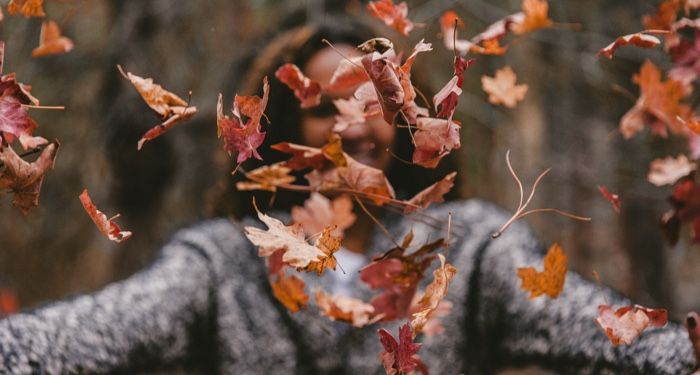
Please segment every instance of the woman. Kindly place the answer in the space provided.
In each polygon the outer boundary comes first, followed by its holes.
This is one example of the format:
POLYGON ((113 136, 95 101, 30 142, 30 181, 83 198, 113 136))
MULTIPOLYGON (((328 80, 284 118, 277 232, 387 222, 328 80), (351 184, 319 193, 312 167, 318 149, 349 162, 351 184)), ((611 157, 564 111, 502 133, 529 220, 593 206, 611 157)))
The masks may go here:
MULTIPOLYGON (((250 218, 239 222, 221 219, 201 223, 174 236, 154 264, 124 281, 115 283, 96 293, 62 301, 0 321, 0 372, 15 373, 137 372, 177 368, 196 369, 206 373, 258 374, 263 373, 383 373, 377 357, 381 350, 375 326, 353 329, 336 326, 309 308, 292 315, 274 299, 267 280, 267 270, 253 245, 244 236, 242 226, 261 224, 250 218)), ((633 345, 614 348, 593 321, 604 298, 615 307, 632 303, 609 290, 602 290, 577 275, 570 273, 563 293, 556 299, 527 300, 527 294, 520 290, 515 270, 520 265, 541 264, 544 249, 524 224, 516 224, 495 241, 490 236, 509 216, 489 203, 475 200, 435 205, 425 212, 433 217, 445 217, 451 211, 453 226, 462 230, 452 238, 448 259, 460 271, 451 284, 448 299, 454 306, 450 314, 442 319, 445 334, 421 338, 420 356, 434 374, 491 373, 500 367, 527 364, 549 367, 564 372, 656 373, 673 374, 689 372, 696 362, 686 330, 676 324, 644 333, 633 345)), ((366 39, 354 31, 343 32, 336 23, 331 29, 308 26, 295 29, 276 39, 251 66, 258 72, 270 71, 280 65, 275 57, 291 52, 284 60, 297 63, 310 78, 325 82, 340 56, 318 43, 323 37, 333 41, 338 49, 351 54, 352 46, 366 39)), ((392 166, 384 146, 406 151, 395 128, 380 124, 349 129, 342 135, 350 155, 379 168, 390 168, 395 185, 406 188, 406 195, 421 188, 414 181, 430 182, 436 179, 415 180, 392 166), (402 176, 408 183, 395 183, 402 176)), ((271 98, 268 113, 273 124, 268 128, 269 141, 299 141, 315 146, 324 142, 334 120, 322 108, 299 114, 296 101, 271 98)), ((355 270, 375 254, 392 247, 391 241, 366 217, 359 215, 356 224, 346 232, 345 251, 338 254, 340 265, 356 264, 355 270)), ((381 220, 398 239, 412 228, 417 244, 446 233, 396 215, 385 214, 381 220)), ((360 288, 356 272, 346 269, 346 277, 328 271, 324 278, 306 277, 307 283, 333 289, 344 289, 358 297, 367 297, 368 291, 360 288)), ((277 208, 283 208, 300 197, 278 196, 277 208)), ((250 198, 236 191, 246 208, 250 198)), ((272 87, 271 93, 287 92, 286 88, 272 87)), ((399 322, 385 328, 396 333, 399 322)), ((239 92, 249 94, 256 90, 244 89, 239 92)), ((250 80, 260 82, 254 74, 250 80)))

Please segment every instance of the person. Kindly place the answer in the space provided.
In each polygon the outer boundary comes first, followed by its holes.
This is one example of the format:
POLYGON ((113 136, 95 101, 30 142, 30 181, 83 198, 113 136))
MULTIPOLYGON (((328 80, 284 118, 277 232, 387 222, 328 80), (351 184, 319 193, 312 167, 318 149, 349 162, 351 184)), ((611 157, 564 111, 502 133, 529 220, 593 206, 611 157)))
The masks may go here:
MULTIPOLYGON (((311 308, 291 314, 272 295, 265 264, 243 233, 243 226, 261 224, 249 216, 239 221, 215 218, 176 233, 153 264, 123 281, 116 282, 95 293, 56 302, 0 320, 0 373, 96 373, 160 371, 181 368, 209 373, 256 374, 383 373, 378 357, 381 348, 375 325, 353 330, 328 321, 311 308)), ((504 366, 536 365, 568 373, 645 373, 668 374, 689 373, 696 363, 686 329, 676 324, 646 332, 632 345, 613 347, 594 321, 598 305, 605 300, 615 307, 633 304, 618 293, 599 287, 570 271, 563 293, 557 298, 529 300, 520 288, 515 269, 521 265, 541 264, 545 250, 525 224, 517 223, 496 240, 490 236, 510 215, 491 203, 475 199, 433 205, 424 212, 432 217, 445 217, 451 212, 453 227, 461 229, 453 234, 447 260, 459 270, 445 298, 454 305, 450 314, 442 318, 444 334, 421 338, 420 356, 434 374, 491 373, 504 366)), ((333 41, 337 49, 348 53, 366 37, 355 28, 344 29, 334 23, 331 27, 307 25, 293 29, 276 38, 252 65, 254 72, 265 73, 278 66, 271 53, 298 64, 309 77, 327 84, 331 66, 338 65, 339 55, 320 43, 321 38, 333 41)), ((322 286, 367 299, 369 290, 361 288, 356 270, 373 256, 392 247, 392 242, 365 216, 359 215, 355 226, 349 229, 338 262, 348 266, 344 277, 329 271, 323 277, 305 276, 309 289, 322 286)), ((269 139, 262 149, 279 140, 300 141, 316 147, 324 142, 332 126, 332 113, 325 102, 320 108, 300 112, 294 99, 271 97, 269 139)), ((405 168, 381 151, 386 146, 401 150, 401 138, 394 127, 368 125, 342 133, 350 154, 374 166, 389 169, 389 178, 413 178, 396 171, 405 168)), ((398 239, 412 229, 416 244, 445 235, 445 231, 386 211, 379 219, 398 239)), ((300 197, 279 195, 276 208, 284 207, 300 197)), ((247 193, 234 192, 241 201, 240 210, 251 206, 247 193)), ((419 187, 416 180, 398 186, 408 194, 419 187)), ((272 94, 289 92, 273 83, 272 94)), ((385 327, 395 334, 401 320, 385 327)), ((260 83, 259 75, 250 73, 250 81, 260 83)), ((274 161, 275 156, 265 154, 266 162, 274 161)), ((241 94, 256 92, 245 88, 241 94)))

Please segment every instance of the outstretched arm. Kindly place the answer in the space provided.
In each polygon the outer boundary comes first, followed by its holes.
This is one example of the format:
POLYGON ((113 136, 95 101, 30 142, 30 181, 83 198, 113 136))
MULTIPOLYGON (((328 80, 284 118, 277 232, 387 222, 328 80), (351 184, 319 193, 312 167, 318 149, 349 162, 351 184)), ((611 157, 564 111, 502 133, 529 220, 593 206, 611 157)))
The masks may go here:
POLYGON ((208 316, 210 308, 215 277, 209 256, 195 245, 176 240, 163 248, 159 259, 150 267, 123 281, 112 284, 97 293, 51 304, 29 312, 15 315, 0 321, 0 373, 99 373, 121 371, 140 371, 194 361, 199 354, 207 352, 205 337, 214 337, 213 319, 208 316))

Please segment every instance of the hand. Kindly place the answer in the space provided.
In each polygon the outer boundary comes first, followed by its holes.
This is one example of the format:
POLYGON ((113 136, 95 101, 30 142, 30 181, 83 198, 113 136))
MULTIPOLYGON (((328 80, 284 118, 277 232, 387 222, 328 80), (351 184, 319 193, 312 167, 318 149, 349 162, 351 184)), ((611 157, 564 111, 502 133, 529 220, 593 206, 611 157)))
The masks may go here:
MULTIPOLYGON (((696 368, 697 370, 700 363, 700 316, 695 312, 689 312, 686 319, 686 324, 691 342, 692 343, 696 359, 696 368)), ((700 374, 700 371, 697 371, 693 374, 700 374)))

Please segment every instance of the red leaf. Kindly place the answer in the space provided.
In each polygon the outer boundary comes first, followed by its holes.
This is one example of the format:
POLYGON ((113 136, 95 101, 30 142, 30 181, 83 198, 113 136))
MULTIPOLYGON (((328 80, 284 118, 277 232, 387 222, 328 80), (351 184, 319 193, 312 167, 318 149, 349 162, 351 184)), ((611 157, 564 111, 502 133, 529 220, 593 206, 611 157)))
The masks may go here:
POLYGON ((400 81, 398 73, 393 63, 384 56, 376 52, 363 56, 362 63, 374 86, 379 102, 381 106, 384 120, 389 124, 393 124, 394 118, 404 105, 405 93, 400 81))
POLYGON ((465 59, 459 56, 456 56, 454 62, 454 77, 433 97, 433 101, 436 111, 438 111, 436 117, 438 118, 451 119, 458 103, 458 98, 462 92, 462 87, 464 79, 464 71, 476 61, 473 59, 465 59), (439 112, 438 107, 440 107, 439 112))
POLYGON ((226 116, 223 112, 222 97, 220 93, 217 105, 217 134, 219 138, 224 137, 224 149, 230 154, 238 152, 237 163, 241 163, 252 156, 262 161, 262 158, 256 150, 263 142, 265 138, 265 133, 260 131, 261 126, 260 122, 267 104, 269 92, 269 85, 266 76, 263 80, 263 97, 251 96, 235 96, 232 109, 233 117, 226 116), (243 116, 247 116, 247 121, 245 121, 243 116))
POLYGON ((631 45, 643 48, 651 48, 661 43, 659 39, 652 35, 644 34, 646 33, 653 32, 653 30, 646 30, 641 32, 618 37, 617 39, 607 46, 598 51, 596 58, 602 55, 612 60, 614 52, 617 48, 628 45, 631 45))
POLYGON ((31 163, 24 161, 9 145, 0 150, 0 162, 4 163, 5 169, 0 174, 0 189, 11 189, 14 194, 13 204, 17 207, 26 215, 31 208, 38 206, 39 195, 44 176, 47 172, 53 168, 59 146, 60 145, 56 142, 47 146, 41 153, 37 160, 31 163))
POLYGON ((608 190, 606 186, 598 186, 598 188, 601 194, 604 198, 610 202, 615 212, 619 214, 620 213, 621 205, 621 201, 618 195, 617 194, 613 194, 608 190))
POLYGON ((382 328, 378 330, 380 341, 384 349, 380 356, 383 365, 387 374, 396 374, 397 372, 405 374, 416 368, 422 361, 417 357, 417 353, 422 344, 414 343, 411 329, 409 324, 403 324, 399 330, 399 342, 386 330, 382 328))
POLYGON ((408 8, 406 2, 394 4, 392 0, 369 1, 367 8, 372 16, 380 20, 393 29, 405 36, 413 29, 414 25, 407 17, 408 8))
POLYGON ((121 229, 113 220, 120 216, 118 215, 108 219, 105 214, 96 208, 89 195, 87 189, 84 189, 79 198, 86 212, 93 221, 101 233, 111 240, 118 243, 127 240, 133 234, 129 231, 122 231, 121 229))
POLYGON ((639 305, 622 307, 615 311, 608 305, 599 305, 599 315, 596 320, 615 347, 620 344, 631 344, 641 333, 645 329, 649 327, 662 327, 666 325, 667 321, 667 311, 664 309, 650 309, 639 305))
POLYGON ((461 146, 459 135, 459 127, 454 121, 442 119, 422 117, 417 120, 417 130, 413 137, 415 148, 412 158, 413 163, 428 168, 435 168, 443 157, 450 153, 453 149, 457 149, 461 146))
POLYGON ((294 64, 287 63, 278 68, 275 75, 279 80, 293 90, 295 95, 301 102, 301 108, 310 108, 320 104, 321 96, 321 87, 318 82, 310 80, 308 77, 304 76, 300 69, 294 64))
POLYGON ((415 211, 417 206, 424 208, 426 208, 432 203, 444 202, 444 195, 448 193, 452 189, 457 172, 451 172, 442 179, 417 194, 406 203, 410 203, 404 209, 404 215, 415 211))
POLYGON ((361 63, 362 57, 353 57, 349 59, 342 59, 331 78, 328 85, 324 90, 331 91, 340 91, 346 89, 352 88, 370 79, 361 63))

